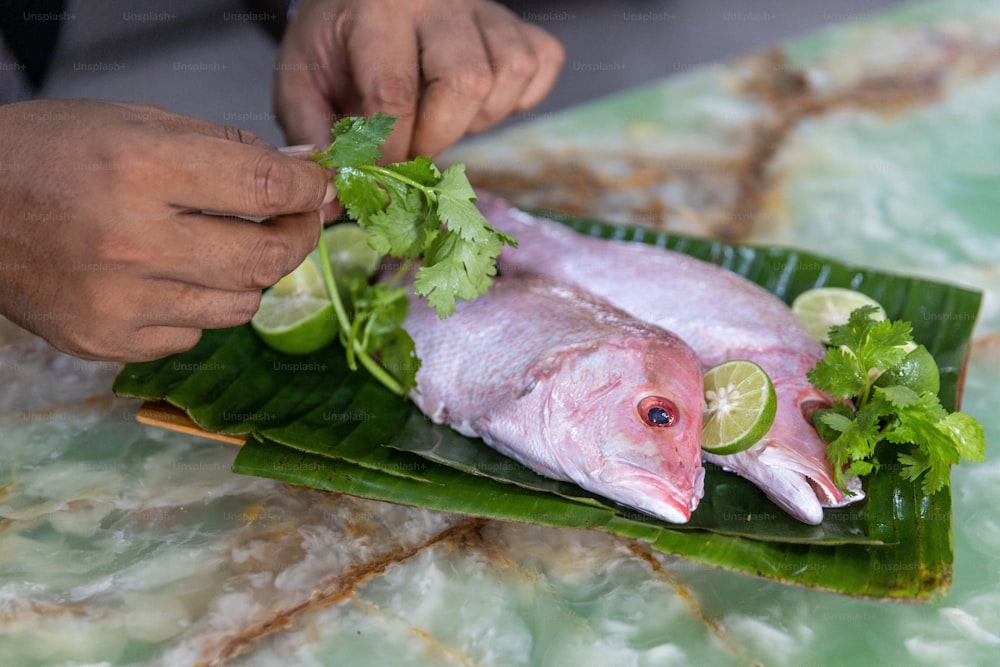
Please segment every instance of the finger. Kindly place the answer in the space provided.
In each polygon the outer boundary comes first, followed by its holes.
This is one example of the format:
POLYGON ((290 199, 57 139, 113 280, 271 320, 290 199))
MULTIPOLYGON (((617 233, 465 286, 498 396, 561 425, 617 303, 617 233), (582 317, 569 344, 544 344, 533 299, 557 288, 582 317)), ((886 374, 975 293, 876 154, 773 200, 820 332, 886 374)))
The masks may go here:
POLYGON ((179 114, 158 106, 126 102, 115 102, 123 111, 125 120, 130 120, 152 126, 170 133, 178 133, 189 132, 255 146, 267 147, 271 145, 253 132, 244 129, 219 124, 200 118, 179 114))
MULTIPOLYGON (((279 152, 300 159, 308 159, 317 152, 317 148, 315 144, 301 144, 294 146, 287 146, 279 148, 279 152)), ((334 199, 326 204, 320 209, 321 219, 324 224, 335 220, 344 209, 338 200, 334 199)))
POLYGON ((478 29, 471 16, 463 19, 455 18, 448 21, 429 21, 421 35, 425 87, 411 145, 411 154, 435 156, 463 136, 492 90, 493 77, 487 52, 478 29))
POLYGON ((308 159, 317 152, 317 146, 314 144, 298 144, 294 145, 288 145, 278 148, 278 151, 283 154, 298 159, 308 159))
POLYGON ((487 51, 490 64, 495 77, 491 91, 468 128, 469 132, 481 132, 498 123, 516 108, 538 69, 538 60, 531 42, 525 37, 520 20, 507 9, 498 5, 488 4, 477 12, 476 21, 487 51))
POLYGON ((147 277, 176 281, 219 290, 259 290, 272 285, 296 268, 316 245, 321 228, 319 215, 315 212, 275 217, 258 223, 240 219, 196 214, 179 215, 150 229, 144 250, 151 264, 147 277))
MULTIPOLYGON (((331 143, 330 130, 337 113, 327 94, 327 85, 316 77, 316 71, 302 57, 283 51, 279 66, 274 75, 274 94, 276 115, 288 142, 294 144, 312 143, 324 149, 331 143)), ((334 77, 339 76, 336 72, 327 72, 327 76, 334 77)))
POLYGON ((129 321, 135 329, 166 326, 180 328, 211 329, 238 326, 249 322, 260 306, 261 292, 257 290, 231 291, 212 289, 197 285, 168 280, 149 280, 144 282, 141 294, 137 295, 130 309, 129 321))
POLYGON ((384 16, 377 12, 363 16, 350 26, 346 41, 349 60, 354 71, 355 85, 361 97, 362 114, 369 115, 380 112, 397 118, 392 133, 383 146, 383 162, 394 162, 409 158, 420 91, 420 74, 418 42, 413 26, 392 16, 384 16))
POLYGON ((66 339, 56 336, 51 339, 50 343, 59 350, 76 357, 89 360, 114 361, 131 363, 154 360, 189 350, 197 344, 202 334, 202 329, 165 326, 150 326, 136 329, 95 332, 87 332, 93 335, 76 336, 66 339))
POLYGON ((202 335, 202 330, 198 328, 187 328, 168 326, 150 326, 138 330, 132 333, 125 342, 113 352, 100 356, 89 356, 84 358, 112 360, 130 363, 154 360, 189 350, 198 343, 202 335))
POLYGON ((253 216, 270 216, 316 210, 333 199, 335 193, 329 180, 329 172, 316 164, 284 155, 272 148, 250 145, 197 133, 168 136, 150 149, 151 168, 159 168, 162 195, 168 203, 185 209, 206 210, 253 216))
POLYGON ((326 171, 309 162, 288 166, 288 158, 250 131, 175 113, 155 106, 122 102, 117 104, 128 114, 169 133, 168 140, 158 137, 151 152, 155 166, 166 167, 171 171, 163 183, 181 184, 181 201, 170 202, 183 207, 222 211, 246 215, 271 215, 315 209, 333 199, 333 188, 326 181, 326 171), (220 202, 225 195, 230 201, 240 195, 233 192, 232 183, 241 177, 259 186, 258 191, 244 192, 241 202, 234 205, 198 203, 197 198, 208 196, 212 202, 220 202), (246 163, 249 159, 259 171, 259 176, 248 178, 246 163), (316 204, 316 182, 323 181, 322 201, 316 204), (233 170, 226 162, 239 159, 242 169, 233 170), (220 189, 216 187, 215 175, 228 177, 220 189))
POLYGON ((523 111, 529 109, 539 103, 549 93, 556 81, 565 59, 565 51, 561 43, 545 31, 535 25, 527 24, 523 26, 525 36, 531 45, 536 57, 537 67, 534 75, 523 92, 519 101, 513 111, 523 111))
POLYGON ((88 325, 53 343, 65 351, 84 358, 132 361, 157 358, 187 349, 197 343, 202 329, 237 326, 249 322, 259 307, 261 291, 224 291, 168 280, 133 279, 113 285, 103 284, 87 313, 88 325))

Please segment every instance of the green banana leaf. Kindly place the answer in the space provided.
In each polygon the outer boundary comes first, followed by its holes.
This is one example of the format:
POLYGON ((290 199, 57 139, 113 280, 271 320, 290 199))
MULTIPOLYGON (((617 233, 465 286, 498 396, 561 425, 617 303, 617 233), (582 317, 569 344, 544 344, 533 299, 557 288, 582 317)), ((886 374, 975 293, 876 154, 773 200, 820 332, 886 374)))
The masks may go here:
MULTIPOLYGON (((596 528, 649 542, 653 548, 728 569, 859 596, 919 600, 940 596, 950 584, 952 561, 949 489, 929 497, 897 474, 890 454, 883 469, 866 479, 867 500, 851 507, 827 510, 821 526, 807 526, 788 517, 748 482, 708 465, 705 498, 687 526, 669 525, 563 482, 543 478, 476 441, 429 422, 413 405, 394 396, 363 372, 349 372, 337 345, 303 357, 286 356, 265 346, 248 327, 207 332, 192 351, 155 361, 127 366, 116 380, 115 391, 122 395, 174 403, 208 431, 251 435, 234 464, 235 471, 343 493, 466 514, 576 528, 596 528)), ((925 344, 938 361, 942 376, 941 403, 954 410, 961 371, 980 301, 980 294, 949 285, 862 269, 790 249, 737 246, 564 216, 561 221, 589 235, 651 243, 711 261, 755 281, 787 301, 806 289, 824 285, 851 287, 870 294, 884 305, 890 317, 911 320, 917 341, 925 344)))

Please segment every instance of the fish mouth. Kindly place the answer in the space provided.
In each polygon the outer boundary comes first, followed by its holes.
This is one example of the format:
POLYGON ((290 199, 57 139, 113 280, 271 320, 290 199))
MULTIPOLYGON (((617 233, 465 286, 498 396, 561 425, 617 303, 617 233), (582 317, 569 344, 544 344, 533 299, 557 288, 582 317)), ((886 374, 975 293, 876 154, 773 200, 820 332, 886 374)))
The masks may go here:
POLYGON ((830 408, 832 400, 829 396, 795 382, 772 376, 778 396, 778 408, 774 424, 763 440, 745 451, 730 455, 717 455, 703 452, 703 459, 746 478, 760 488, 770 500, 795 519, 811 525, 818 525, 824 520, 823 508, 841 507, 861 500, 865 497, 858 479, 853 476, 846 478, 846 490, 837 486, 827 452, 827 445, 821 441, 811 420, 816 409, 830 408))
POLYGON ((813 413, 817 410, 821 410, 830 409, 834 407, 833 401, 823 396, 810 396, 799 402, 799 409, 804 419, 810 424, 814 424, 813 417, 813 413))
POLYGON ((763 441, 753 447, 737 454, 722 456, 705 453, 702 458, 731 471, 736 471, 762 489, 769 498, 786 512, 798 520, 811 525, 819 525, 823 520, 823 509, 845 506, 865 498, 859 479, 855 477, 847 479, 847 492, 841 491, 827 472, 817 467, 816 463, 794 450, 775 442, 763 441))
POLYGON ((692 471, 691 488, 686 492, 670 481, 632 463, 621 461, 614 461, 611 466, 600 473, 599 478, 602 483, 614 486, 616 499, 623 503, 671 523, 687 523, 690 519, 692 511, 696 509, 704 493, 704 468, 699 467, 692 471))

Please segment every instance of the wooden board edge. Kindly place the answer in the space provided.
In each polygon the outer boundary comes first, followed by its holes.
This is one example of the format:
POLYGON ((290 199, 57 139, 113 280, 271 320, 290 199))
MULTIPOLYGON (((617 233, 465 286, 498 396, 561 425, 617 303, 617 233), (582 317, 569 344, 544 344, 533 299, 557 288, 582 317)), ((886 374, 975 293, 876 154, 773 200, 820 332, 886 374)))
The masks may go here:
POLYGON ((181 409, 165 401, 145 401, 136 413, 136 420, 140 423, 236 445, 243 445, 247 441, 245 436, 209 432, 200 427, 181 409))

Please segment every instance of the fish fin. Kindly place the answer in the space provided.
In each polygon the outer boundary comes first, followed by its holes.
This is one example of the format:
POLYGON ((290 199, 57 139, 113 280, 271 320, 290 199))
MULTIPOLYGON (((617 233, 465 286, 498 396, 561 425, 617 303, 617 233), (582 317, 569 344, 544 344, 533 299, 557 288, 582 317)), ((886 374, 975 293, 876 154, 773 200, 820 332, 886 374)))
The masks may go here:
POLYGON ((538 377, 532 375, 527 377, 516 394, 516 398, 522 398, 534 390, 538 383, 538 377))
POLYGON ((552 351, 544 357, 535 359, 527 368, 520 380, 519 386, 515 396, 519 399, 531 393, 539 383, 553 376, 562 367, 566 354, 578 351, 582 348, 590 348, 590 345, 576 346, 572 345, 552 351))

